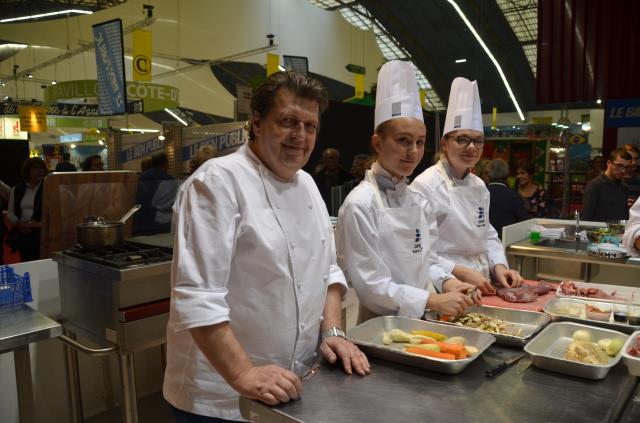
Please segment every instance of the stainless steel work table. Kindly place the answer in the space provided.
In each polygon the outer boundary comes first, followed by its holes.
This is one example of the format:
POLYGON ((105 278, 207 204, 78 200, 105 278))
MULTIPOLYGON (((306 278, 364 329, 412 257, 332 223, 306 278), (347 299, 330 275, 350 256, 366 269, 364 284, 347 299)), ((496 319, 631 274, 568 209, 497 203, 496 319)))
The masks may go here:
POLYGON ((594 381, 559 374, 531 367, 521 374, 514 365, 492 379, 483 374, 492 364, 522 351, 500 347, 490 347, 483 355, 457 376, 445 375, 372 358, 372 374, 366 377, 346 376, 338 366, 323 364, 317 375, 305 382, 302 399, 274 407, 242 398, 239 403, 245 419, 263 422, 421 422, 425 421, 458 422, 554 422, 565 421, 600 422, 617 421, 638 384, 637 378, 630 376, 624 363, 615 366, 604 380, 594 381))
POLYGON ((620 423, 636 423, 640 422, 640 383, 629 400, 626 408, 624 411, 620 420, 620 423))
POLYGON ((34 422, 34 407, 29 348, 30 343, 43 340, 61 335, 62 331, 61 325, 39 312, 34 310, 26 305, 21 305, 0 309, 0 353, 13 352, 20 420, 20 422, 34 422))

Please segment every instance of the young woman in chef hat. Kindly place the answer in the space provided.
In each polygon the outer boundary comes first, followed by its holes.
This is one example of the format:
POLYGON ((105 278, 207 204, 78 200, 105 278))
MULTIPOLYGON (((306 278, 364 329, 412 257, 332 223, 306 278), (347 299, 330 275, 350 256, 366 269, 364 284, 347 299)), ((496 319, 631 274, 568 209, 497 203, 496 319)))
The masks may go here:
MULTIPOLYGON (((509 270, 503 247, 494 228, 489 224, 489 193, 484 182, 469 171, 479 162, 485 141, 483 131, 480 101, 477 82, 458 77, 452 83, 441 145, 441 157, 437 164, 427 169, 412 182, 411 189, 425 197, 436 217, 438 238, 435 244, 440 261, 460 280, 478 287, 485 294, 495 293, 491 280, 499 287, 520 286, 523 279, 516 270, 509 270)), ((432 274, 437 291, 442 291, 441 277, 432 274)))
POLYGON ((338 262, 355 289, 361 304, 359 322, 377 315, 398 315, 415 318, 421 318, 427 308, 444 314, 457 315, 475 302, 480 304, 480 292, 471 296, 466 293, 474 287, 455 279, 448 269, 440 268, 436 258, 432 254, 430 227, 435 230, 435 222, 430 222, 425 199, 410 191, 405 180, 412 173, 423 157, 427 131, 424 123, 415 72, 408 62, 392 61, 383 65, 379 72, 375 113, 375 129, 371 143, 378 159, 366 173, 365 178, 346 198, 339 212, 337 230, 338 262), (446 277, 445 294, 429 293, 429 267, 439 267, 437 273, 446 277))

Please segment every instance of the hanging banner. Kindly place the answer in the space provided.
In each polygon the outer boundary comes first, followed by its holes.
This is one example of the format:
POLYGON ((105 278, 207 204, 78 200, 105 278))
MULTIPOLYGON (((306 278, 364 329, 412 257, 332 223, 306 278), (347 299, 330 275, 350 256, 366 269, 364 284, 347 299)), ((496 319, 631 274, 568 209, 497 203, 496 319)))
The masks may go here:
POLYGON ((27 140, 29 139, 28 133, 21 130, 20 119, 16 117, 0 117, 0 139, 27 140))
POLYGON ((133 77, 134 81, 152 81, 152 31, 138 30, 133 32, 133 61, 132 59, 133 77))
POLYGON ((424 109, 425 108, 426 100, 426 92, 424 89, 420 88, 419 91, 421 107, 424 109))
POLYGON ((47 132, 47 118, 46 114, 47 108, 40 106, 32 106, 20 105, 19 108, 20 121, 21 131, 30 132, 34 133, 39 132, 47 132))
POLYGON ((184 161, 194 158, 198 150, 205 145, 210 145, 214 147, 218 153, 231 148, 236 148, 244 143, 244 128, 240 128, 226 133, 219 134, 209 137, 183 148, 182 156, 184 161))
POLYGON ((640 98, 630 98, 632 99, 616 100, 609 100, 606 102, 605 117, 605 126, 610 128, 613 127, 640 127, 640 98))
POLYGON ((122 34, 122 22, 119 18, 99 24, 93 25, 94 42, 96 58, 97 75, 98 85, 98 102, 101 115, 109 115, 122 114, 126 113, 126 108, 127 100, 125 86, 124 53, 122 34))
POLYGON ((494 131, 497 127, 497 107, 493 107, 492 110, 492 129, 494 129, 494 131))
POLYGON ((148 155, 153 152, 160 150, 164 148, 164 141, 159 139, 157 136, 148 140, 142 142, 136 145, 121 152, 121 162, 125 162, 141 158, 148 155))
POLYGON ((274 73, 278 72, 279 71, 279 67, 280 59, 279 55, 274 54, 270 53, 267 53, 267 77, 274 73))
POLYGON ((355 98, 361 99, 364 98, 364 94, 365 92, 364 88, 365 82, 365 75, 363 74, 356 74, 354 75, 355 79, 355 98))

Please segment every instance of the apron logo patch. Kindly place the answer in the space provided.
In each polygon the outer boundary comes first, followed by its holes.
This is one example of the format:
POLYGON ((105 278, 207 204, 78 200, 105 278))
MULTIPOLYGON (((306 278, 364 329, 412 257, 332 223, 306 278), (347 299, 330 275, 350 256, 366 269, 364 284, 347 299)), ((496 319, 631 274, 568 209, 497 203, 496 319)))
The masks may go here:
POLYGON ((392 117, 393 117, 401 115, 401 102, 395 102, 391 104, 392 109, 391 113, 392 117))
POLYGON ((478 216, 476 226, 479 227, 484 227, 485 225, 485 214, 484 207, 480 206, 479 208, 478 206, 478 216))
POLYGON ((416 229, 415 232, 415 236, 414 243, 412 251, 414 253, 418 253, 422 252, 423 247, 422 249, 421 233, 420 229, 416 229))
POLYGON ((454 123, 453 127, 456 128, 460 128, 462 124, 462 115, 458 115, 454 116, 454 123))

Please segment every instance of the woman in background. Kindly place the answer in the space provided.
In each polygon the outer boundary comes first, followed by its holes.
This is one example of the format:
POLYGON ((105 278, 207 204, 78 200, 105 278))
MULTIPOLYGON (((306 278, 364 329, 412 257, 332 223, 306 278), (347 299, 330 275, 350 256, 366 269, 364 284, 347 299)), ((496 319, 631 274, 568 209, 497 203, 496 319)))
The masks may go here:
POLYGON ((527 211, 529 218, 546 217, 548 213, 547 198, 546 192, 535 183, 533 179, 535 173, 535 169, 533 164, 527 161, 521 161, 516 165, 515 172, 515 176, 519 193, 523 200, 524 206, 527 211))
POLYGON ((9 236, 8 243, 12 250, 20 252, 22 262, 40 259, 40 241, 42 210, 42 183, 47 173, 47 167, 43 160, 37 157, 27 158, 23 165, 22 170, 23 181, 17 184, 11 192, 9 199, 8 212, 8 218, 13 227, 9 236))

